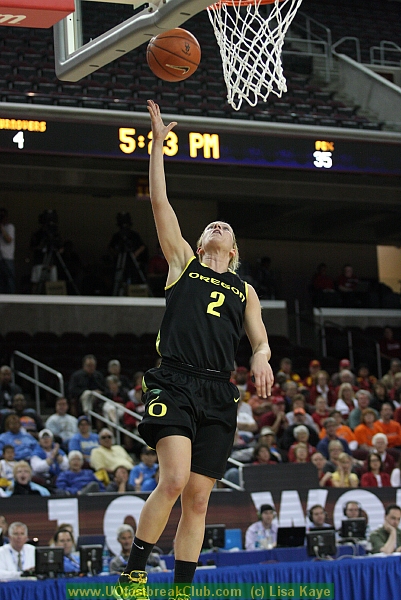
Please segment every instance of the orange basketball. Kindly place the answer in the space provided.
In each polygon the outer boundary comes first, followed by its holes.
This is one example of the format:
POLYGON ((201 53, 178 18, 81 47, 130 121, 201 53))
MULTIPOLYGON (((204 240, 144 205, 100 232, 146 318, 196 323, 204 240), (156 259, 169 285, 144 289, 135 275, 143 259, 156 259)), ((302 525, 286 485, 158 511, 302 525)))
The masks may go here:
POLYGON ((160 34, 151 39, 148 45, 146 55, 148 64, 153 73, 162 80, 172 82, 177 81, 181 81, 191 76, 196 70, 199 64, 201 56, 201 51, 199 43, 195 37, 189 32, 181 28, 176 28, 160 34))

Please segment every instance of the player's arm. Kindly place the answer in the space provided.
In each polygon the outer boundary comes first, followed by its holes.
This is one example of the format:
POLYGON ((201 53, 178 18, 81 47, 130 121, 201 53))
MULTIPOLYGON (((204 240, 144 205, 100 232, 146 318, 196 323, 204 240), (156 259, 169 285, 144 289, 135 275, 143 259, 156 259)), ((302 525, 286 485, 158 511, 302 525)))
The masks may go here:
POLYGON ((169 279, 175 280, 180 274, 193 254, 191 247, 183 238, 176 214, 168 200, 166 188, 163 153, 163 143, 166 137, 176 124, 175 122, 165 125, 162 120, 159 107, 153 100, 148 100, 148 108, 151 119, 153 140, 149 168, 150 197, 159 240, 163 253, 170 267, 168 283, 169 279))
POLYGON ((266 397, 271 395, 271 391, 274 381, 274 376, 269 361, 271 356, 271 352, 265 327, 261 315, 261 308, 259 300, 253 287, 248 284, 248 294, 244 325, 246 333, 252 347, 251 372, 254 376, 257 393, 260 397, 266 397))

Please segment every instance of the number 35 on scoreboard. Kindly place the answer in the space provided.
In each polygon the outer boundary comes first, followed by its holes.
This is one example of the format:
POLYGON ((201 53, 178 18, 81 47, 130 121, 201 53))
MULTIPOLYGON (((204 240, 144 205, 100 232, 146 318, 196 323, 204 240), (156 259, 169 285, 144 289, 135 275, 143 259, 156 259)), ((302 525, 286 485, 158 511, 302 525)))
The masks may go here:
POLYGON ((313 163, 316 168, 321 168, 330 169, 333 165, 333 160, 332 158, 334 150, 334 143, 332 142, 317 140, 319 141, 315 141, 315 151, 313 154, 314 159, 313 163))

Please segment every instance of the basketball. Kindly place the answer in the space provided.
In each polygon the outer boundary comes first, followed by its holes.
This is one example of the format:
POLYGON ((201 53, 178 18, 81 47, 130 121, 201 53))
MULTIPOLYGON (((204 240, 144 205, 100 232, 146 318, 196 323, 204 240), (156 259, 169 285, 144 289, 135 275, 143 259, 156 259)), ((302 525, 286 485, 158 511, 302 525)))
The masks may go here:
POLYGON ((184 80, 192 75, 196 70, 199 64, 201 56, 201 51, 199 43, 193 34, 181 28, 176 28, 160 34, 151 39, 148 45, 146 55, 148 64, 153 73, 159 78, 165 81, 171 82, 184 80))

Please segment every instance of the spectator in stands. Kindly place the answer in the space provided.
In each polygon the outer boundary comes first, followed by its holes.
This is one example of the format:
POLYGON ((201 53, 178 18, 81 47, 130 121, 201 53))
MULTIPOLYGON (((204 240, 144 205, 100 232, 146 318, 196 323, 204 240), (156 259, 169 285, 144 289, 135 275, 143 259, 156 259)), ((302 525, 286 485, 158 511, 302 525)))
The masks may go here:
POLYGON ((78 415, 80 411, 80 405, 82 405, 83 412, 86 413, 92 408, 93 396, 91 392, 95 391, 101 393, 105 392, 105 385, 104 378, 101 372, 96 370, 97 362, 94 354, 90 354, 83 357, 82 365, 82 369, 74 372, 71 377, 69 383, 69 397, 72 403, 74 414, 78 415))
POLYGON ((116 359, 113 359, 108 362, 108 375, 113 375, 117 377, 123 390, 127 393, 131 388, 131 383, 128 377, 121 373, 121 365, 120 361, 116 359))
POLYGON ((393 420, 393 408, 391 402, 384 402, 382 406, 380 413, 380 418, 377 422, 379 431, 383 433, 388 437, 388 448, 401 447, 401 425, 397 421, 393 420))
POLYGON ((7 365, 2 365, 0 368, 0 413, 5 409, 12 409, 12 401, 15 394, 22 393, 22 391, 20 387, 14 383, 12 383, 12 373, 11 368, 7 365))
POLYGON ((327 273, 327 265, 324 263, 320 263, 317 268, 315 274, 312 279, 311 285, 312 299, 313 305, 319 307, 334 307, 341 306, 341 298, 339 293, 335 289, 334 280, 327 273))
POLYGON ((270 549, 276 546, 277 540, 277 525, 274 521, 276 517, 276 512, 273 506, 269 504, 264 504, 260 506, 259 516, 259 520, 249 526, 246 532, 245 539, 245 550, 266 549, 270 549))
POLYGON ((288 426, 286 430, 281 441, 281 447, 288 451, 291 445, 296 441, 294 435, 294 429, 300 425, 304 425, 307 429, 309 433, 309 442, 312 446, 316 447, 319 442, 319 437, 314 425, 313 427, 312 427, 306 423, 306 414, 305 410, 301 408, 297 408, 294 412, 294 425, 288 426))
POLYGON ((271 428, 275 434, 278 442, 280 442, 288 425, 288 423, 285 412, 285 402, 283 397, 279 396, 272 396, 271 401, 272 402, 271 411, 270 411, 263 415, 260 421, 260 428, 262 429, 266 426, 271 428))
MULTIPOLYGON (((348 423, 350 427, 354 430, 361 422, 361 417, 362 413, 366 408, 371 407, 371 403, 372 397, 369 391, 362 389, 355 394, 357 401, 357 407, 353 409, 349 415, 348 419, 348 423)), ((376 419, 380 416, 375 410, 376 415, 376 419)))
POLYGON ((10 495, 39 495, 43 497, 50 496, 49 490, 42 486, 32 481, 32 470, 28 462, 21 460, 16 463, 13 470, 14 476, 14 483, 13 487, 10 491, 10 495))
POLYGON ((359 480, 357 475, 352 472, 352 459, 349 455, 342 451, 338 458, 338 465, 336 471, 332 473, 331 480, 331 484, 333 487, 344 488, 349 488, 347 487, 356 488, 359 484, 359 480))
POLYGON ((387 448, 388 444, 387 436, 383 433, 378 433, 373 436, 372 441, 372 445, 371 452, 377 453, 381 459, 383 470, 390 475, 395 467, 395 460, 393 456, 387 452, 387 448))
POLYGON ((39 445, 37 449, 33 454, 30 462, 34 476, 42 477, 45 485, 52 485, 59 474, 68 469, 68 460, 65 452, 61 449, 59 444, 54 442, 54 437, 52 432, 48 429, 43 429, 39 434, 39 445))
POLYGON ((276 437, 274 432, 271 428, 267 427, 263 427, 260 433, 258 440, 259 443, 267 445, 269 448, 272 459, 280 462, 286 461, 287 457, 286 453, 282 450, 277 447, 276 442, 276 437))
POLYGON ((391 483, 392 487, 401 487, 401 455, 396 466, 391 473, 390 478, 391 483))
POLYGON ((323 428, 323 424, 325 420, 329 417, 329 411, 326 399, 322 396, 316 396, 315 409, 311 416, 313 420, 317 426, 320 432, 323 428))
POLYGON ((269 399, 259 397, 257 394, 254 394, 249 397, 248 404, 252 410, 252 414, 254 419, 260 428, 260 422, 263 415, 271 411, 271 397, 267 398, 269 399))
POLYGON ((297 444, 295 448, 294 449, 294 464, 304 464, 308 462, 310 462, 308 452, 308 445, 302 442, 298 444, 297 444))
POLYGON ((385 518, 383 526, 377 529, 370 534, 371 550, 373 554, 378 553, 390 554, 401 551, 401 531, 399 528, 401 517, 401 508, 395 504, 389 504, 385 510, 385 518))
POLYGON ((354 273, 352 265, 344 265, 342 273, 337 280, 337 288, 340 293, 343 307, 348 308, 356 308, 362 306, 361 298, 357 291, 359 282, 359 280, 354 273))
POLYGON ((294 428, 293 434, 295 439, 295 441, 289 449, 288 454, 288 458, 289 462, 296 462, 295 450, 298 444, 304 444, 306 448, 307 452, 307 456, 306 461, 309 462, 311 456, 316 452, 316 448, 309 443, 309 431, 305 425, 299 425, 294 428))
POLYGON ((73 542, 73 551, 74 549, 75 551, 76 547, 74 536, 74 530, 72 525, 68 523, 60 523, 62 524, 58 525, 52 537, 48 542, 48 546, 54 546, 55 541, 55 537, 58 531, 62 530, 66 530, 70 532, 73 542))
POLYGON ((13 485, 14 479, 14 467, 16 463, 15 456, 15 451, 13 446, 6 444, 3 448, 3 452, 2 457, 0 461, 0 488, 7 488, 13 485))
POLYGON ((54 547, 62 547, 64 551, 64 557, 63 561, 65 573, 80 573, 80 560, 79 553, 74 551, 74 541, 72 533, 68 530, 59 528, 54 537, 54 547))
POLYGON ((314 504, 308 511, 308 520, 309 520, 307 528, 309 530, 317 529, 332 528, 332 525, 326 522, 327 514, 326 510, 324 508, 321 504, 314 504))
POLYGON ((327 371, 321 370, 317 372, 315 383, 310 387, 309 394, 309 403, 313 406, 316 402, 316 398, 321 395, 326 401, 328 406, 334 406, 337 398, 334 389, 330 386, 329 381, 330 380, 329 375, 327 371))
POLYGON ((121 446, 113 444, 113 434, 109 429, 105 428, 99 432, 99 446, 91 451, 90 461, 91 467, 96 470, 105 469, 110 474, 112 474, 118 466, 125 466, 130 472, 134 465, 133 461, 129 454, 121 446))
POLYGON ((311 455, 310 461, 316 468, 318 476, 319 481, 319 485, 325 474, 324 468, 327 462, 327 460, 321 453, 316 451, 312 456, 311 455))
POLYGON ((28 538, 28 528, 24 523, 17 521, 10 524, 8 531, 9 542, 0 548, 0 579, 4 580, 20 578, 23 572, 33 574, 35 567, 35 546, 27 544, 28 538))
POLYGON ((297 422, 296 418, 295 413, 299 409, 303 409, 305 416, 305 424, 313 428, 318 432, 318 429, 314 420, 310 414, 306 410, 306 403, 304 395, 300 393, 296 393, 292 399, 292 410, 286 413, 287 420, 289 425, 293 425, 297 422))
POLYGON ((255 393, 256 391, 255 385, 252 381, 249 370, 243 366, 237 366, 232 374, 232 382, 236 385, 240 392, 248 392, 248 396, 255 393))
POLYGON ((350 455, 351 451, 346 440, 343 439, 337 436, 336 432, 337 426, 336 420, 330 416, 324 423, 324 426, 326 430, 326 436, 317 443, 316 450, 320 452, 329 460, 329 444, 331 441, 338 440, 342 445, 343 451, 350 455))
POLYGON ((306 388, 310 389, 312 386, 316 385, 317 376, 321 368, 321 364, 319 360, 315 359, 311 360, 313 361, 310 361, 308 369, 309 369, 309 373, 307 377, 303 380, 303 384, 306 388))
POLYGON ((398 358, 393 358, 390 363, 390 368, 386 375, 382 378, 382 382, 386 387, 388 391, 394 387, 395 379, 394 381, 395 374, 401 372, 401 360, 398 358))
POLYGON ((259 442, 255 447, 253 452, 252 461, 252 465, 268 465, 272 464, 276 465, 277 461, 272 459, 272 458, 269 446, 266 444, 259 442))
MULTIPOLYGON (((336 435, 340 438, 345 440, 348 444, 351 451, 356 450, 358 446, 358 443, 355 436, 353 431, 344 422, 343 416, 340 411, 334 410, 330 412, 330 417, 334 418, 336 422, 336 435)), ((325 427, 323 427, 319 435, 320 439, 324 439, 326 432, 325 427)))
POLYGON ((368 392, 373 393, 375 384, 377 383, 377 378, 370 374, 369 368, 367 364, 363 363, 359 367, 357 377, 357 385, 360 389, 370 391, 368 392))
POLYGON ((92 432, 89 417, 85 415, 81 415, 77 420, 78 432, 71 437, 68 443, 68 451, 77 450, 81 452, 85 461, 89 462, 92 449, 99 446, 98 434, 92 432))
POLYGON ((9 414, 5 420, 5 433, 0 434, 0 452, 2 452, 5 445, 13 445, 15 452, 15 458, 17 461, 22 460, 29 460, 33 453, 38 448, 38 443, 34 437, 25 431, 25 429, 21 426, 19 417, 14 414, 9 414))
POLYGON ((284 374, 287 381, 294 381, 298 386, 301 382, 301 378, 300 378, 299 374, 292 372, 292 360, 287 357, 281 358, 279 370, 277 373, 277 376, 284 374))
POLYGON ((339 368, 338 372, 333 374, 331 377, 331 382, 333 387, 336 388, 340 386, 341 382, 340 377, 343 370, 349 370, 351 366, 349 359, 345 358, 344 358, 340 360, 339 364, 339 368))
POLYGON ((338 397, 337 401, 335 405, 335 409, 339 411, 343 414, 345 418, 348 418, 348 415, 359 405, 354 395, 354 391, 352 385, 349 383, 342 383, 339 388, 338 393, 338 397))
POLYGON ((367 463, 367 472, 362 474, 360 483, 361 487, 391 487, 390 475, 384 471, 381 459, 379 455, 375 453, 373 453, 368 456, 367 463))
POLYGON ((157 483, 155 479, 155 474, 159 467, 157 463, 157 454, 155 450, 147 446, 143 446, 140 456, 140 460, 139 464, 133 467, 129 475, 129 483, 134 486, 137 491, 139 486, 140 491, 151 491, 156 488, 157 483))
POLYGON ((293 398, 299 393, 301 389, 295 381, 289 381, 285 382, 282 386, 283 391, 284 395, 285 407, 286 412, 288 412, 292 406, 293 398))
POLYGON ((18 393, 13 397, 12 406, 12 412, 18 415, 20 419, 21 424, 26 430, 38 432, 43 428, 43 423, 41 418, 33 408, 27 408, 27 403, 25 397, 22 393, 18 393))
POLYGON ((8 531, 8 524, 4 515, 0 515, 0 527, 3 538, 3 544, 5 544, 9 543, 9 538, 7 537, 8 531))
POLYGON ((365 450, 369 450, 372 446, 372 440, 375 434, 379 433, 380 429, 378 424, 376 412, 371 408, 367 408, 361 411, 361 421, 359 425, 355 428, 354 433, 356 439, 358 443, 359 449, 365 450))
POLYGON ((104 416, 114 423, 119 425, 122 421, 124 413, 122 407, 125 406, 128 400, 128 395, 122 386, 120 381, 116 375, 109 375, 106 379, 106 389, 104 393, 105 397, 109 398, 110 401, 103 402, 99 400, 100 406, 99 404, 96 410, 102 412, 104 416), (121 407, 116 407, 112 402, 121 405, 121 407))
POLYGON ((389 391, 389 398, 392 402, 394 406, 394 404, 398 405, 400 403, 396 400, 399 398, 401 390, 401 372, 395 374, 394 379, 394 384, 393 388, 389 391))
POLYGON ((248 394, 247 392, 240 391, 240 399, 237 405, 237 428, 239 432, 239 435, 249 442, 254 438, 254 434, 258 431, 258 425, 253 417, 252 410, 250 406, 242 398, 248 394))
POLYGON ((82 453, 74 450, 68 454, 69 469, 66 470, 59 474, 56 480, 56 487, 63 490, 69 494, 67 495, 80 495, 102 491, 105 491, 105 487, 96 477, 92 470, 82 468, 84 461, 82 453))
MULTIPOLYGON (((119 574, 123 571, 127 564, 134 538, 135 533, 133 528, 130 525, 124 524, 117 529, 117 539, 121 546, 121 552, 110 561, 109 570, 110 568, 110 574, 119 574)), ((158 572, 166 570, 165 562, 160 558, 160 549, 155 545, 149 557, 146 566, 146 572, 158 572)))
POLYGON ((0 208, 0 294, 16 294, 16 280, 14 259, 15 247, 15 226, 9 222, 8 213, 7 209, 3 208, 0 208))
POLYGON ((63 446, 67 451, 69 441, 77 432, 77 418, 67 413, 69 407, 67 399, 63 397, 57 398, 55 409, 55 413, 48 418, 46 422, 46 428, 51 430, 54 436, 60 438, 63 446))
POLYGON ((389 325, 384 328, 383 337, 379 342, 380 346, 381 357, 390 361, 394 358, 401 359, 401 341, 394 338, 394 334, 392 329, 389 325))
POLYGON ((135 486, 129 483, 129 477, 130 473, 125 466, 119 466, 114 472, 113 479, 106 488, 106 492, 124 493, 130 491, 136 491, 135 486))
POLYGON ((388 402, 389 400, 388 392, 386 386, 379 380, 375 385, 373 395, 370 403, 370 407, 375 409, 380 414, 381 407, 384 402, 388 402))

